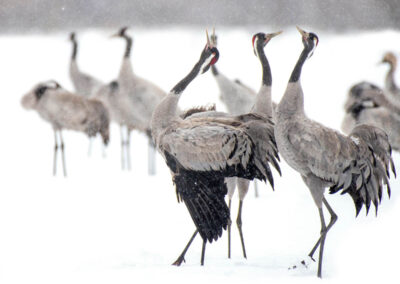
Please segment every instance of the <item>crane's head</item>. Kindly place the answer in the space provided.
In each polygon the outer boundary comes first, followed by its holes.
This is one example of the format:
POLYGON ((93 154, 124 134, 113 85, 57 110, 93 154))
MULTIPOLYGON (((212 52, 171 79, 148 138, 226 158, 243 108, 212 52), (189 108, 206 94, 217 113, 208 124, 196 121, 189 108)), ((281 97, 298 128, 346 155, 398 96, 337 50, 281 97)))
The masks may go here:
POLYGON ((32 90, 22 97, 21 102, 22 106, 26 109, 34 109, 36 105, 41 99, 48 91, 53 90, 61 89, 61 86, 54 80, 50 80, 36 85, 32 88, 32 90))
POLYGON ((384 55, 383 59, 382 59, 381 63, 388 63, 390 65, 394 67, 396 67, 397 63, 397 59, 394 53, 392 52, 386 52, 384 55))
POLYGON ((127 33, 128 27, 126 26, 124 27, 123 27, 116 33, 111 36, 112 37, 125 37, 127 36, 126 31, 127 33))
POLYGON ((71 32, 69 37, 70 41, 74 42, 76 40, 76 36, 75 32, 71 32))
POLYGON ((200 71, 201 73, 205 73, 208 69, 218 61, 219 57, 219 52, 217 48, 215 46, 213 41, 211 41, 208 35, 208 31, 206 31, 207 41, 207 43, 202 53, 200 58, 200 62, 202 62, 202 65, 200 71))
POLYGON ((282 31, 279 31, 279 32, 267 34, 261 32, 256 34, 252 37, 252 42, 254 54, 258 57, 258 52, 259 48, 264 48, 269 41, 274 37, 282 33, 282 31))
POLYGON ((384 97, 382 89, 375 85, 367 82, 360 82, 352 87, 349 91, 347 99, 345 103, 344 107, 347 112, 351 112, 355 113, 355 110, 361 110, 367 108, 377 107, 381 105, 381 100, 380 98, 384 97))
POLYGON ((304 46, 308 51, 308 58, 309 58, 313 55, 314 51, 317 46, 319 42, 318 36, 315 34, 311 32, 307 32, 296 26, 297 30, 299 31, 302 36, 302 41, 304 46))

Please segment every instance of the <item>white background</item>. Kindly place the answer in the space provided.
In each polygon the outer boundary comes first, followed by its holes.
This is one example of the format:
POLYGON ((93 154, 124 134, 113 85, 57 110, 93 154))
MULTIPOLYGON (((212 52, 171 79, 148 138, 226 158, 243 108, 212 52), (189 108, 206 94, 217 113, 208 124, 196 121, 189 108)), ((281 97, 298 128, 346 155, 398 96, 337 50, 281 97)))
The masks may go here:
MULTIPOLYGON (((60 166, 58 177, 52 177, 53 133, 50 126, 35 113, 21 109, 20 98, 36 83, 53 78, 70 90, 72 86, 67 73, 71 49, 68 33, 50 35, 0 36, 0 119, 1 123, 0 160, 0 283, 170 283, 205 283, 310 283, 317 282, 317 263, 311 263, 308 269, 287 270, 304 259, 319 236, 320 226, 318 212, 306 187, 298 174, 281 161, 282 179, 274 171, 275 193, 269 186, 259 183, 260 198, 256 198, 252 187, 244 203, 243 223, 248 259, 243 259, 237 229, 233 226, 232 259, 227 259, 226 232, 219 241, 207 246, 205 266, 200 267, 201 239, 197 238, 187 254, 186 261, 181 267, 171 266, 192 234, 195 228, 184 205, 177 202, 169 171, 161 157, 157 157, 157 176, 147 176, 147 142, 144 136, 134 131, 132 138, 132 172, 122 172, 120 168, 120 151, 119 128, 113 124, 111 128, 111 139, 106 158, 101 157, 100 139, 95 140, 91 158, 87 156, 88 140, 82 133, 64 131, 68 178, 62 178, 60 166)), ((346 195, 328 195, 328 200, 340 218, 328 235, 326 243, 323 276, 328 283, 344 283, 344 281, 398 283, 400 278, 397 272, 400 252, 399 218, 400 214, 399 181, 392 179, 392 198, 388 200, 386 192, 376 219, 373 207, 366 218, 364 208, 356 220, 352 199, 346 195)), ((344 114, 343 105, 348 89, 362 79, 382 86, 387 67, 377 65, 385 51, 397 51, 400 41, 400 33, 391 31, 355 33, 339 35, 315 31, 321 40, 314 55, 304 66, 302 76, 306 114, 332 128, 339 129, 344 114)), ((131 30, 133 37, 132 63, 137 74, 154 82, 167 91, 189 72, 198 59, 205 42, 204 29, 177 29, 131 30)), ((257 32, 276 32, 265 28, 250 30, 217 28, 219 39, 219 70, 232 79, 237 78, 256 89, 261 85, 261 67, 252 51, 251 38, 257 32)), ((78 61, 81 69, 107 82, 117 77, 124 47, 123 40, 108 38, 114 31, 78 31, 79 48, 78 61)), ((292 28, 272 40, 265 48, 273 73, 273 100, 278 102, 283 93, 292 69, 302 49, 301 36, 292 28)), ((210 72, 197 78, 182 95, 181 108, 216 102, 219 110, 225 110, 218 98, 217 86, 210 72)), ((235 195, 232 218, 235 222, 238 201, 235 195)), ((394 153, 395 163, 400 170, 400 155, 394 153)))

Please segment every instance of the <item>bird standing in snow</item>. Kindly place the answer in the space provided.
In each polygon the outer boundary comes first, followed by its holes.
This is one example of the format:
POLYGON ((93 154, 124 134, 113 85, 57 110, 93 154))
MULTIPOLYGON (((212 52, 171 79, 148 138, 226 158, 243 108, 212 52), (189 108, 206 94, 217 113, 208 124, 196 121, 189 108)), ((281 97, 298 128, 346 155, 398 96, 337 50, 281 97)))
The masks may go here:
POLYGON ((278 158, 273 132, 272 122, 265 117, 255 114, 242 115, 236 118, 222 117, 195 117, 191 119, 183 119, 176 114, 177 107, 181 94, 192 80, 200 74, 205 72, 218 60, 219 52, 210 42, 207 35, 207 43, 198 61, 190 73, 177 84, 155 109, 152 119, 152 134, 158 150, 164 158, 173 175, 178 201, 184 202, 196 226, 196 230, 186 247, 174 264, 179 266, 184 260, 184 256, 193 239, 199 232, 203 240, 201 263, 203 266, 206 243, 215 241, 220 237, 230 221, 229 210, 224 199, 227 192, 225 178, 236 176, 252 180, 256 178, 264 181, 268 179, 273 187, 273 178, 269 164, 277 165, 276 159, 278 158))
POLYGON ((52 125, 54 132, 55 142, 53 168, 53 173, 55 176, 57 168, 57 154, 59 147, 61 151, 64 177, 66 173, 64 147, 64 143, 61 130, 66 129, 83 132, 90 137, 94 137, 99 133, 102 137, 104 145, 107 145, 109 141, 109 114, 107 110, 100 101, 93 99, 87 99, 69 92, 63 88, 55 81, 47 81, 49 82, 40 83, 34 86, 31 91, 24 95, 20 102, 25 109, 31 109, 36 110, 41 117, 52 125))
POLYGON ((308 256, 312 258, 315 251, 319 246, 318 277, 322 277, 322 264, 325 240, 328 232, 337 220, 337 216, 324 196, 325 188, 330 188, 330 193, 342 192, 347 193, 352 197, 358 214, 364 204, 368 213, 372 201, 377 211, 382 196, 383 186, 387 187, 388 192, 390 196, 389 175, 388 167, 391 166, 394 174, 395 172, 391 155, 391 148, 386 133, 380 129, 372 126, 364 125, 356 126, 347 137, 312 120, 306 116, 304 109, 304 96, 300 82, 300 78, 303 65, 307 59, 311 57, 319 41, 317 35, 297 28, 301 35, 304 48, 291 74, 287 88, 277 108, 276 117, 275 136, 280 154, 289 165, 298 172, 309 189, 319 212, 321 227, 321 232, 315 245, 308 256), (324 205, 331 217, 330 222, 326 226, 323 210, 324 205))
MULTIPOLYGON (((263 116, 267 119, 271 120, 273 116, 273 109, 271 97, 272 76, 270 66, 267 58, 264 49, 267 44, 274 37, 280 34, 281 32, 267 34, 263 33, 256 33, 252 38, 253 49, 254 53, 261 63, 262 71, 262 75, 261 86, 258 93, 251 99, 252 103, 245 112, 245 108, 240 109, 242 115, 250 113, 263 116)), ((238 187, 239 203, 239 208, 236 222, 239 232, 242 248, 244 258, 247 258, 242 226, 243 225, 242 218, 243 201, 247 194, 250 182, 248 179, 242 178, 231 177, 226 179, 226 181, 228 192, 228 207, 231 212, 231 202, 236 186, 238 187)), ((211 68, 215 74, 214 75, 219 85, 221 93, 223 93, 226 101, 230 93, 232 94, 232 100, 238 99, 234 97, 241 93, 240 89, 235 89, 235 84, 219 73, 213 64, 211 68)), ((196 113, 191 117, 228 117, 237 120, 241 120, 240 116, 231 113, 215 112, 199 112, 201 113, 196 113)), ((231 258, 231 222, 228 225, 228 258, 231 258)), ((211 37, 212 42, 215 46, 216 40, 215 31, 211 37)), ((279 166, 275 164, 275 168, 280 172, 279 166)), ((235 108, 233 104, 230 108, 235 108)), ((273 127, 272 125, 267 127, 273 127)))

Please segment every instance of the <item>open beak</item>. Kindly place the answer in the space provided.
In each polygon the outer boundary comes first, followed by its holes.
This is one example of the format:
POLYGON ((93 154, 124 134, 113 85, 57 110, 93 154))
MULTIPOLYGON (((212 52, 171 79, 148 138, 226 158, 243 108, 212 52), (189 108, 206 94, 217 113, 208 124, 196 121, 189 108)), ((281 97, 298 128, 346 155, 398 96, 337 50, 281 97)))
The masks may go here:
POLYGON ((216 46, 217 42, 217 39, 215 33, 215 28, 213 28, 213 35, 212 33, 210 40, 211 38, 211 44, 214 46, 216 46))
POLYGON ((211 47, 212 46, 210 40, 208 33, 208 30, 206 29, 207 44, 207 46, 211 47))
POLYGON ((206 29, 207 45, 207 46, 211 47, 215 47, 216 45, 216 41, 215 28, 213 28, 213 32, 211 36, 212 37, 209 37, 208 30, 206 29))

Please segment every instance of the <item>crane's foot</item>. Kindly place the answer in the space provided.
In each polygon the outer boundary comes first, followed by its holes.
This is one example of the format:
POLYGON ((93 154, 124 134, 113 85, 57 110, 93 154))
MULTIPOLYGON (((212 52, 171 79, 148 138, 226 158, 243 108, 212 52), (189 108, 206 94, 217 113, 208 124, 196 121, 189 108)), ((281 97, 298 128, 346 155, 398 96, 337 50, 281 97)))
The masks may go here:
POLYGON ((288 268, 288 270, 301 269, 308 269, 311 263, 316 261, 314 259, 310 257, 310 259, 308 260, 304 260, 300 261, 300 263, 293 265, 288 268))
POLYGON ((184 257, 183 256, 179 256, 177 260, 176 261, 172 263, 172 265, 179 266, 183 263, 181 262, 186 262, 184 257))
MULTIPOLYGON (((311 254, 310 256, 309 254, 309 258, 314 262, 316 262, 316 261, 311 254)), ((304 259, 303 261, 305 261, 304 259)))

